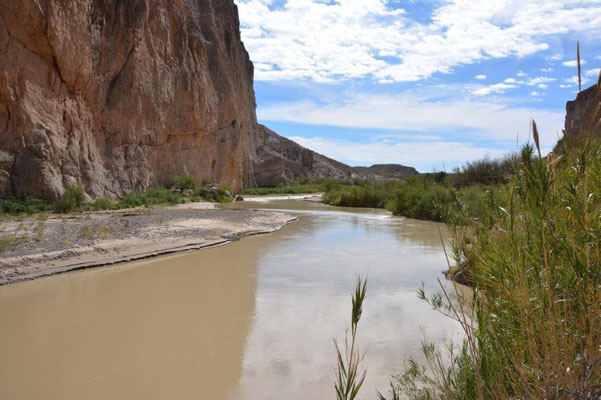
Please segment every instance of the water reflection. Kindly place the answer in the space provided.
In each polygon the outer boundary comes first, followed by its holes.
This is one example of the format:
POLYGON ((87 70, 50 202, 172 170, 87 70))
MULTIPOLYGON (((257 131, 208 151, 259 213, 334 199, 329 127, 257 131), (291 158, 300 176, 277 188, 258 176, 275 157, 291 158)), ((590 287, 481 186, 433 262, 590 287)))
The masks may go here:
MULTIPOLYGON (((446 263, 439 236, 439 224, 395 218, 380 210, 338 210, 318 204, 304 203, 294 230, 285 230, 279 235, 277 245, 262 253, 259 262, 259 274, 257 298, 257 317, 250 334, 245 352, 243 374, 238 386, 232 395, 232 399, 279 399, 284 394, 291 399, 332 398, 335 354, 332 342, 333 335, 342 336, 349 322, 350 294, 358 274, 369 275, 368 291, 359 340, 367 349, 366 363, 369 370, 361 398, 376 398, 375 389, 386 390, 390 373, 400 372, 405 359, 410 356, 421 358, 420 348, 424 327, 426 339, 441 343, 459 331, 456 324, 432 310, 415 295, 422 282, 432 291, 438 288, 437 278, 446 263)), ((269 206, 285 208, 292 206, 282 201, 269 206)), ((245 207, 258 206, 247 203, 245 207)))
POLYGON ((73 273, 0 288, 0 398, 4 400, 19 399, 223 399, 241 373, 243 351, 255 308, 258 247, 251 242, 241 241, 228 246, 228 252, 222 247, 122 266, 73 273))
POLYGON ((0 288, 0 399, 96 399, 117 398, 140 399, 332 399, 335 358, 332 337, 342 337, 349 322, 350 296, 357 275, 369 275, 368 293, 358 338, 367 351, 368 375, 361 398, 375 398, 375 389, 386 390, 389 373, 399 372, 406 356, 418 356, 423 327, 428 340, 441 342, 459 330, 456 325, 417 299, 416 292, 422 283, 434 290, 445 261, 436 224, 391 217, 383 210, 351 210, 298 201, 235 204, 234 206, 288 209, 298 214, 299 221, 274 234, 249 238, 225 246, 122 266, 84 271, 0 288))

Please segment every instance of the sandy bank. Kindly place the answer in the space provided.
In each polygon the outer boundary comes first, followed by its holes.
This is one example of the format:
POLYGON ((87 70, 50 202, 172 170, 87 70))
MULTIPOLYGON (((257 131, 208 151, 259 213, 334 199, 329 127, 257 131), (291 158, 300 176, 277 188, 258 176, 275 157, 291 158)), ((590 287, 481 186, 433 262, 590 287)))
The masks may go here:
POLYGON ((10 243, 0 257, 0 285, 12 283, 79 269, 119 263, 153 256, 223 244, 249 235, 272 232, 297 218, 287 214, 278 212, 234 209, 216 209, 212 203, 192 203, 173 207, 59 215, 54 215, 46 219, 34 218, 4 221, 0 224, 5 242, 10 237, 10 243))

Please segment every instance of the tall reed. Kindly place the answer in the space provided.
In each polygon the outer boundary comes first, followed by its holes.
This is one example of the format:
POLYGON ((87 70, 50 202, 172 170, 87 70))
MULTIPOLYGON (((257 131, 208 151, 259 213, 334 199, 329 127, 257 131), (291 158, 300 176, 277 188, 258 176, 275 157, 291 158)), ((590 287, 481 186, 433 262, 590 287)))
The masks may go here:
POLYGON ((367 371, 362 366, 363 356, 356 347, 357 329, 362 313, 366 290, 367 279, 358 278, 355 290, 352 296, 351 322, 350 331, 350 341, 348 329, 346 333, 344 344, 344 355, 336 339, 333 339, 337 354, 337 370, 335 386, 337 400, 353 400, 357 395, 365 379, 367 371))

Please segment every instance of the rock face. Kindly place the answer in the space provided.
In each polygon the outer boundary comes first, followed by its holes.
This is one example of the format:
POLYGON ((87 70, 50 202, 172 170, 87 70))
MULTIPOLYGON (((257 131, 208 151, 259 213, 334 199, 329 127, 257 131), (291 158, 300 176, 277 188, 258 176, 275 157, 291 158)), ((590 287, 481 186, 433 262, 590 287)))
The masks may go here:
POLYGON ((257 152, 257 159, 254 169, 256 184, 261 187, 273 187, 285 182, 289 179, 302 177, 321 178, 335 178, 342 179, 352 177, 352 168, 347 165, 324 156, 301 146, 293 141, 279 135, 262 125, 258 125, 256 134, 257 152))
POLYGON ((0 195, 33 196, 51 200, 61 195, 68 184, 81 184, 90 197, 106 196, 115 197, 130 191, 168 182, 172 176, 185 173, 229 184, 237 189, 245 185, 253 185, 256 122, 252 65, 240 39, 237 9, 232 0, 0 0, 0 195))
POLYGON ((414 168, 396 164, 378 164, 368 167, 352 167, 354 173, 359 176, 366 179, 402 179, 413 175, 417 175, 420 173, 414 168))
POLYGON ((601 110, 593 122, 593 117, 601 99, 597 94, 597 87, 596 85, 580 92, 575 100, 567 102, 566 109, 565 130, 566 136, 569 136, 579 134, 581 125, 583 132, 587 132, 592 127, 596 133, 601 133, 601 128, 598 123, 601 118, 601 110))

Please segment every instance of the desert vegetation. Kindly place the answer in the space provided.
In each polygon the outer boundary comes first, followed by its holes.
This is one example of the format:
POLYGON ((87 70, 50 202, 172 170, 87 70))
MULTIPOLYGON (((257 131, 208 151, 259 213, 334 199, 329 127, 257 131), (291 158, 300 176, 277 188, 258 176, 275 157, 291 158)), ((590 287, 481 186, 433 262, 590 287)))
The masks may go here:
POLYGON ((232 201, 232 189, 227 185, 210 185, 206 179, 202 179, 199 185, 191 175, 174 176, 170 187, 156 186, 143 191, 131 191, 119 200, 113 200, 103 197, 87 203, 83 187, 76 185, 68 186, 64 194, 54 203, 46 202, 40 199, 32 198, 19 199, 12 197, 5 199, 0 199, 0 215, 9 216, 29 215, 54 212, 59 213, 69 213, 75 211, 98 211, 180 204, 195 201, 206 201, 222 203, 232 201))
MULTIPOLYGON (((442 287, 439 293, 426 293, 422 288, 417 295, 434 308, 460 324, 466 338, 460 343, 449 343, 443 349, 423 341, 422 348, 426 361, 422 365, 414 359, 407 360, 404 371, 392 377, 389 392, 391 399, 597 399, 601 397, 601 229, 601 140, 593 135, 593 127, 581 132, 579 141, 563 141, 560 155, 541 155, 538 128, 532 122, 533 144, 528 144, 501 169, 513 171, 508 180, 476 201, 464 201, 469 197, 482 195, 451 189, 448 200, 442 193, 433 201, 439 203, 440 215, 452 234, 448 265, 461 265, 473 289, 471 298, 467 299, 442 287)), ((459 173, 486 169, 481 162, 463 168, 459 173)), ((601 93, 597 85, 597 99, 601 101, 601 93)))

